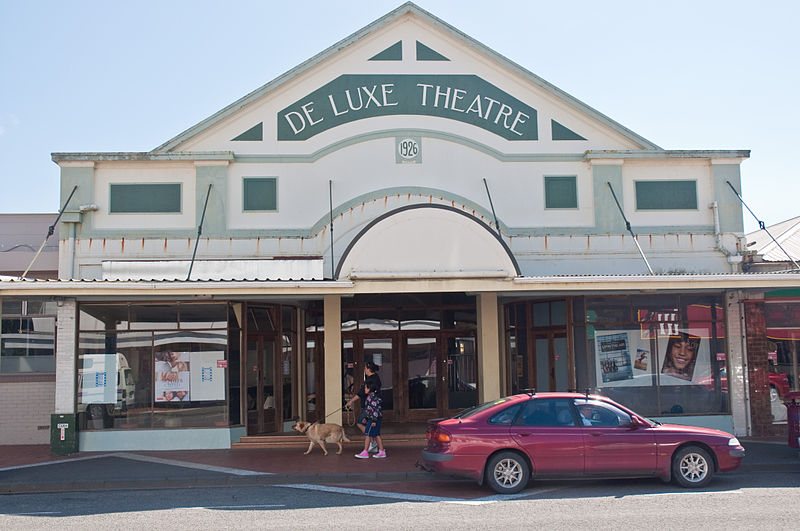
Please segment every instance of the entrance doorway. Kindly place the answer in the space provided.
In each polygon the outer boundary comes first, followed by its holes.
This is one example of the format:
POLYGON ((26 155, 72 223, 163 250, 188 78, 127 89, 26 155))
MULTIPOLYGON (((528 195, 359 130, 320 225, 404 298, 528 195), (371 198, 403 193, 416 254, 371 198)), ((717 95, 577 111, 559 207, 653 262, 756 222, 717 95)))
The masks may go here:
POLYGON ((297 339, 296 326, 296 313, 294 308, 279 305, 262 307, 250 305, 247 308, 247 321, 245 348, 246 362, 243 367, 244 375, 243 380, 247 382, 247 435, 253 435, 287 431, 287 424, 297 418, 297 365, 295 360, 297 339))
POLYGON ((560 392, 574 389, 574 368, 569 341, 569 305, 567 300, 554 300, 550 301, 532 301, 506 304, 506 349, 509 355, 512 393, 519 393, 526 389, 534 389, 541 392, 560 392))
POLYGON ((451 416, 468 407, 477 405, 477 372, 476 339, 473 332, 465 333, 442 332, 434 335, 407 334, 404 338, 402 354, 402 379, 406 384, 403 389, 405 396, 399 400, 403 417, 409 421, 425 421, 430 418, 451 416))

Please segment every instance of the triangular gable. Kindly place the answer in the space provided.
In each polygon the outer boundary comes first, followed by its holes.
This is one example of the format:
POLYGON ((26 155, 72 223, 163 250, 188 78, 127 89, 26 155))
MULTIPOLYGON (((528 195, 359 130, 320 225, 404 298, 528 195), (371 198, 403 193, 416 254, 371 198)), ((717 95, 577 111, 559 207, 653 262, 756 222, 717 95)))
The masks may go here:
MULTIPOLYGON (((365 42, 367 37, 389 28, 402 17, 411 17, 457 42, 464 48, 487 56, 501 69, 520 77, 532 87, 542 92, 544 98, 563 109, 556 117, 546 113, 539 116, 541 122, 558 119, 558 124, 574 134, 569 144, 579 143, 590 136, 580 127, 582 123, 591 123, 594 130, 603 129, 622 138, 628 149, 660 150, 659 147, 557 88, 546 81, 493 51, 412 3, 408 2, 295 68, 237 101, 153 150, 154 153, 177 151, 201 135, 206 136, 230 119, 241 116, 242 111, 260 105, 268 95, 287 84, 325 65, 336 56, 365 42)), ((519 109, 501 109, 499 102, 490 112, 485 108, 496 98, 482 94, 483 108, 478 109, 472 93, 464 100, 450 105, 481 126, 488 126, 492 122, 503 125, 518 136, 509 133, 504 136, 507 140, 539 140, 541 131, 531 131, 531 126, 536 124, 535 108, 526 107, 524 102, 519 102, 519 109), (523 137, 518 132, 526 120, 529 133, 523 137)), ((364 62, 383 56, 411 60, 412 52, 404 56, 395 39, 376 49, 364 58, 364 62)), ((445 64, 453 59, 448 51, 423 45, 445 64)), ((309 123, 315 120, 306 109, 286 107, 285 112, 294 112, 301 117, 305 113, 309 123)), ((493 87, 492 80, 477 79, 474 87, 493 87)), ((251 126, 237 123, 238 131, 228 136, 226 141, 251 126)), ((250 124, 266 118, 254 116, 248 119, 250 124)), ((414 39, 405 46, 415 46, 419 42, 414 39)), ((341 106, 330 112, 343 114, 341 106)), ((387 111, 393 101, 385 99, 387 111)), ((230 147, 219 145, 212 149, 225 149, 230 147)), ((373 102, 380 102, 373 91, 373 102)), ((566 138, 549 138, 545 140, 563 140, 566 138)), ((369 94, 361 94, 362 99, 369 98, 369 94)), ((307 95, 301 92, 296 95, 301 98, 307 95)), ((300 128, 300 122, 296 120, 295 128, 300 128)), ((327 107, 332 107, 333 103, 324 102, 327 107)), ((429 54, 425 60, 430 61, 433 56, 429 54)), ((356 98, 351 88, 351 99, 356 98)), ((405 112, 401 114, 416 114, 416 112, 405 112)), ((459 81, 453 78, 444 81, 459 81)), ((611 146, 619 150, 624 147, 611 146)), ((428 105, 427 112, 434 106, 428 105)))

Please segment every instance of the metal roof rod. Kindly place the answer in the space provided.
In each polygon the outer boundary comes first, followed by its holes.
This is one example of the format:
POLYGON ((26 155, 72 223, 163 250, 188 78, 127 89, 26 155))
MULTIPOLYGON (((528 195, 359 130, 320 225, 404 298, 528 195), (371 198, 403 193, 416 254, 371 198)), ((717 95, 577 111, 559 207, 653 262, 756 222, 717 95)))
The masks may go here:
POLYGON ((210 195, 212 184, 209 184, 201 218, 197 233, 197 237, 189 269, 187 276, 186 281, 189 281, 193 267, 199 242, 200 237, 202 232, 202 228, 210 195))
POLYGON ((725 181, 729 186, 742 204, 750 213, 758 223, 760 229, 765 231, 776 245, 785 253, 796 269, 800 270, 800 266, 772 235, 766 227, 764 222, 760 220, 744 201, 740 194, 734 187, 730 181, 725 181))
POLYGON ((488 187, 488 183, 484 177, 483 180, 487 193, 488 198, 494 219, 496 229, 499 236, 501 233, 499 225, 493 204, 490 192, 488 187))
POLYGON ((22 279, 26 277, 30 269, 38 257, 50 236, 54 235, 54 230, 78 187, 76 184, 60 210, 56 219, 53 224, 49 226, 47 234, 40 247, 23 273, 19 278, 22 279))
POLYGON ((614 200, 622 216, 628 231, 632 236, 635 244, 651 275, 655 274, 649 263, 638 242, 636 234, 632 231, 630 223, 627 219, 610 182, 607 181, 607 184, 610 190, 614 200))

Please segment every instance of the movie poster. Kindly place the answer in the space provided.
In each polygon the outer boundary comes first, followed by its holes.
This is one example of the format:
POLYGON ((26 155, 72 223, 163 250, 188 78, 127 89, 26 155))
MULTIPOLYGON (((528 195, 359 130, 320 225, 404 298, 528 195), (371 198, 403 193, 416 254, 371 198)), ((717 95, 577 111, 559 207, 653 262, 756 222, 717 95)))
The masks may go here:
POLYGON ((595 336, 597 387, 638 386, 651 386, 654 360, 650 348, 650 341, 642 338, 638 330, 625 330, 621 331, 596 331, 595 336))
POLYGON ((155 373, 154 398, 155 402, 187 402, 191 400, 190 393, 190 352, 158 352, 155 358, 155 373))
POLYGON ((711 381, 710 342, 705 329, 686 329, 682 328, 672 335, 658 338, 658 348, 662 356, 659 371, 662 385, 680 385, 698 383, 702 384, 711 381))

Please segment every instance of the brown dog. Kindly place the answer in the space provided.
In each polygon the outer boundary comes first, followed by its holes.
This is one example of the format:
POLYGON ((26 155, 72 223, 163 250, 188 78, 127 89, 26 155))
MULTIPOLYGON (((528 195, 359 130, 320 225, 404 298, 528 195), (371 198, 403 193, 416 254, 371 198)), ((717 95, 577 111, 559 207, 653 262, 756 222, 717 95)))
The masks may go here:
POLYGON ((299 421, 292 426, 293 431, 294 430, 304 434, 309 438, 310 442, 308 449, 303 455, 308 455, 316 442, 323 449, 324 455, 328 454, 325 444, 326 439, 331 438, 331 442, 337 443, 339 449, 337 455, 341 454, 343 450, 342 442, 350 442, 346 435, 342 426, 335 424, 327 424, 310 423, 303 421, 299 421))

